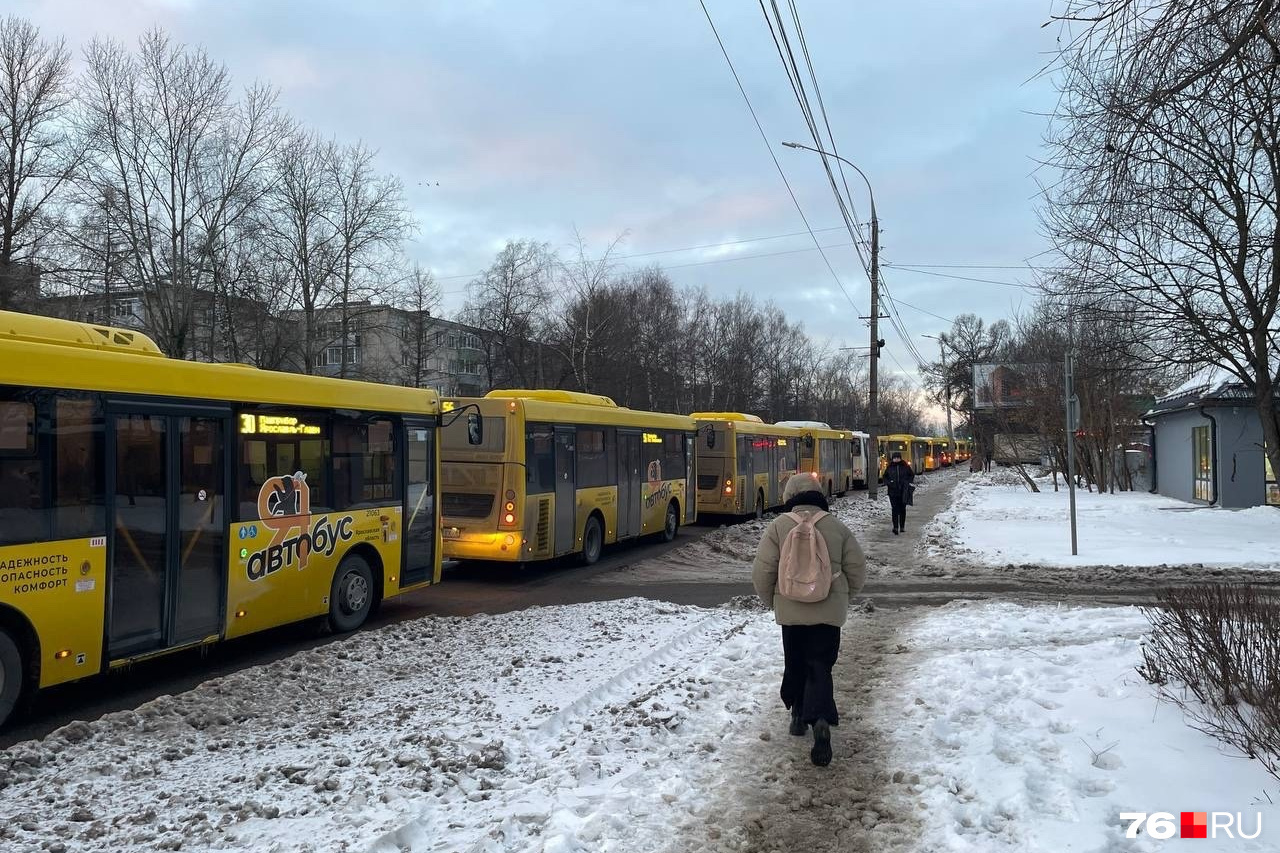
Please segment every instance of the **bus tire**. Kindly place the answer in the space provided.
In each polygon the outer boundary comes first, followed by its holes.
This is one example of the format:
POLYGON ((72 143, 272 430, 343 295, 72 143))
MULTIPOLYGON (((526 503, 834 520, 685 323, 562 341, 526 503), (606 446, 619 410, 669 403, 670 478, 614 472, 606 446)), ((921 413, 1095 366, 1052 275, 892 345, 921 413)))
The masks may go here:
POLYGON ((355 630, 362 625, 371 612, 375 596, 372 572, 368 562, 358 554, 348 554, 341 561, 333 578, 330 597, 329 624, 333 631, 343 633, 355 630))
POLYGON ((594 565, 600 558, 603 547, 603 528, 599 519, 596 515, 591 515, 584 526, 583 537, 583 546, 580 556, 581 561, 583 565, 594 565))
POLYGON ((8 719, 23 691, 26 672, 20 650, 16 642, 6 630, 0 627, 0 727, 8 719))
POLYGON ((765 512, 765 500, 763 490, 759 490, 757 494, 754 517, 758 520, 763 519, 765 512))
POLYGON ((678 534, 680 523, 679 508, 677 502, 673 500, 668 503, 661 535, 664 542, 670 542, 674 540, 678 534))

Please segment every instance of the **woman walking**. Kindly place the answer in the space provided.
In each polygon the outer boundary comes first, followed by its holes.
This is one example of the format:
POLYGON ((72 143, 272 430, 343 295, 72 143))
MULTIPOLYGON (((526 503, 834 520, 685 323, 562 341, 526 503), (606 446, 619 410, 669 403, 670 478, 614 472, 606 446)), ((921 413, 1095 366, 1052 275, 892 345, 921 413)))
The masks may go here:
POLYGON ((810 755, 814 765, 827 766, 831 760, 830 728, 839 724, 831 670, 838 657, 841 627, 846 621, 849 602, 865 582, 865 557, 853 533, 831 513, 817 476, 806 472, 791 476, 784 487, 785 512, 773 520, 762 539, 753 566, 753 583, 759 597, 771 608, 782 633, 784 660, 781 699, 791 713, 790 734, 803 737, 811 725, 814 740, 810 755), (807 553, 827 557, 814 561, 825 570, 798 600, 794 591, 796 550, 803 556, 807 553), (811 534, 821 538, 821 543, 806 540, 811 534), (822 592, 826 584, 826 596, 814 601, 822 592))
POLYGON ((904 461, 900 453, 894 452, 883 478, 891 506, 893 532, 895 535, 905 530, 906 505, 913 487, 914 473, 909 464, 904 461))

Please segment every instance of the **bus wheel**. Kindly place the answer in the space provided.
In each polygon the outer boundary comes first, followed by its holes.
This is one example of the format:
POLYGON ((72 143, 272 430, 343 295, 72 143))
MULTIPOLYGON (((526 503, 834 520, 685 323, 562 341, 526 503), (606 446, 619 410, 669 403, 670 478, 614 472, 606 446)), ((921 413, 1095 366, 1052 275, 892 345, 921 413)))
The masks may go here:
POLYGON ((4 723, 14 708, 22 691, 24 680, 24 671, 22 657, 16 643, 4 629, 0 629, 0 726, 4 723))
POLYGON ((583 534, 583 548, 581 554, 581 560, 584 565, 591 565, 597 562, 601 556, 603 544, 603 530, 599 520, 596 516, 592 516, 587 519, 583 534))
POLYGON ((671 501, 668 505, 664 521, 664 525, 662 531, 662 539, 666 542, 670 542, 674 540, 678 533, 680 523, 678 506, 675 501, 671 501))
POLYGON ((763 518, 765 513, 764 494, 762 490, 758 492, 755 509, 755 518, 758 520, 763 518))
POLYGON ((371 569, 367 561, 357 554, 348 554, 341 562, 334 576, 330 598, 329 624, 334 631, 340 633, 355 630, 363 623, 371 611, 373 602, 373 582, 371 569))

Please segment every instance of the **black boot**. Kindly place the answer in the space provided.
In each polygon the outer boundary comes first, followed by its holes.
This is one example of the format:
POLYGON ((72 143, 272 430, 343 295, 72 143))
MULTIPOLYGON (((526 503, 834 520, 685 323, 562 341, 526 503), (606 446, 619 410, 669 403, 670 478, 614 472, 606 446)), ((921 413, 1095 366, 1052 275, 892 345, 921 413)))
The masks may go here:
POLYGON ((794 707, 791 712, 791 721, 788 732, 792 735, 801 737, 805 735, 808 727, 801 719, 801 713, 799 707, 794 707))
POLYGON ((830 738, 830 728, 828 722, 820 719, 813 724, 814 744, 811 751, 811 762, 817 766, 826 766, 830 764, 832 757, 832 752, 830 738))

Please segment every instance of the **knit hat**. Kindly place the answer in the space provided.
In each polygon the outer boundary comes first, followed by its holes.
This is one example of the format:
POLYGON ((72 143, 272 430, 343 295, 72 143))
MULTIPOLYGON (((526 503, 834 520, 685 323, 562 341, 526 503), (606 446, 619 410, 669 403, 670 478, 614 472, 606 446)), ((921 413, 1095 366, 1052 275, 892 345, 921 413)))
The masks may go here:
POLYGON ((784 488, 783 497, 784 502, 790 501, 794 497, 805 492, 814 491, 822 492, 818 477, 811 472, 800 472, 791 476, 787 481, 784 488))

